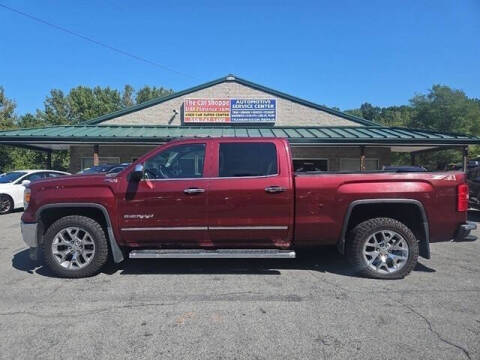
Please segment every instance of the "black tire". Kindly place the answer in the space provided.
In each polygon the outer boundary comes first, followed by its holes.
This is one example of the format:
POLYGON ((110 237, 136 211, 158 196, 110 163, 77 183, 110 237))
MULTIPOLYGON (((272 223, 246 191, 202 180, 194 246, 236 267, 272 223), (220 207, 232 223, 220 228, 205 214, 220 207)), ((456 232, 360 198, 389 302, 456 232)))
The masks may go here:
POLYGON ((83 216, 74 215, 64 217, 54 222, 48 229, 44 237, 43 250, 43 257, 48 268, 56 275, 60 277, 71 278, 80 278, 92 276, 97 274, 107 262, 109 250, 107 240, 104 232, 100 224, 91 218, 83 216), (52 245, 57 234, 61 231, 70 227, 77 228, 88 233, 93 241, 95 250, 87 265, 81 268, 67 268, 61 265, 53 253, 52 245))
POLYGON ((413 270, 417 263, 419 251, 418 241, 411 230, 404 224, 397 220, 390 218, 373 218, 357 225, 351 232, 348 237, 346 253, 348 260, 359 274, 367 277, 381 279, 399 279, 403 278, 413 270), (367 260, 363 254, 364 246, 371 236, 380 231, 392 231, 400 235, 406 242, 408 246, 408 257, 401 268, 391 273, 383 273, 382 270, 374 270, 367 264, 367 260))
POLYGON ((0 215, 3 215, 9 213, 13 210, 14 205, 13 200, 9 195, 4 194, 0 194, 0 215))

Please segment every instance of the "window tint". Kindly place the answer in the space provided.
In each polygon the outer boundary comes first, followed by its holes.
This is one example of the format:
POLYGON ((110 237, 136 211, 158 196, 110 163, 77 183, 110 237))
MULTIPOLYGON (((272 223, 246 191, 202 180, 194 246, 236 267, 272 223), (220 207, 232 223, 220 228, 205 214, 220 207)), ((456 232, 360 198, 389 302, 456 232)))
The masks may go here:
POLYGON ((39 180, 44 179, 46 174, 43 172, 39 173, 34 173, 25 177, 23 180, 28 180, 32 182, 39 180))
POLYGON ((150 179, 177 178, 198 178, 203 176, 203 172, 205 153, 205 144, 194 144, 190 145, 186 144, 173 147, 159 153, 145 162, 144 169, 144 177, 150 179))
POLYGON ((219 159, 219 177, 263 176, 277 174, 277 158, 275 145, 272 143, 225 143, 220 144, 219 159))
POLYGON ((10 172, 0 177, 0 183, 11 183, 15 181, 21 177, 22 176, 26 174, 25 172, 10 172))

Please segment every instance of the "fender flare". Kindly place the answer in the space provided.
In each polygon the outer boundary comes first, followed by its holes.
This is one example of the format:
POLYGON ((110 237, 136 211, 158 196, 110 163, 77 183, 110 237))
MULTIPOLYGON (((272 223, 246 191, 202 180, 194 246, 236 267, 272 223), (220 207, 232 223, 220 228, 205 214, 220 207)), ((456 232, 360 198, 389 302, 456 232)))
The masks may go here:
POLYGON ((48 209, 55 208, 73 208, 77 207, 90 208, 95 208, 101 210, 106 220, 106 223, 108 235, 108 240, 112 252, 112 256, 115 263, 119 263, 123 261, 124 257, 123 253, 118 244, 114 235, 109 213, 106 208, 102 205, 95 203, 54 203, 41 206, 37 211, 35 216, 36 216, 37 221, 40 217, 42 212, 48 209))
POLYGON ((344 219, 340 238, 337 243, 337 247, 340 253, 345 254, 346 235, 351 214, 354 208, 359 205, 372 204, 408 204, 417 206, 420 211, 422 218, 422 222, 425 234, 425 240, 420 242, 420 253, 425 259, 430 259, 430 236, 428 219, 426 213, 425 209, 423 205, 420 201, 412 199, 365 199, 361 200, 356 200, 351 203, 348 207, 344 219))

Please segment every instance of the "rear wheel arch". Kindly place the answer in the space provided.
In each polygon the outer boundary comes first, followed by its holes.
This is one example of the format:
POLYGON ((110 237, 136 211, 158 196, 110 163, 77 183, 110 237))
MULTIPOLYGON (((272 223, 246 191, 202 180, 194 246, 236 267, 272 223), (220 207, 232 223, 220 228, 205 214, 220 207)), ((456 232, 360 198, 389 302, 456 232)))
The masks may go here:
POLYGON ((346 212, 344 219, 341 236, 337 244, 339 251, 344 255, 345 249, 349 234, 355 226, 368 219, 379 217, 389 217, 399 221, 409 227, 419 241, 419 246, 420 256, 430 259, 429 234, 429 227, 427 215, 424 206, 420 201, 412 199, 367 199, 353 201, 349 206, 346 212))
POLYGON ((110 218, 110 216, 106 208, 102 205, 94 203, 59 203, 55 204, 48 204, 39 208, 36 215, 39 225, 39 231, 38 235, 40 244, 43 240, 43 236, 51 225, 60 218, 72 215, 78 215, 88 217, 96 221, 103 227, 107 240, 109 244, 114 262, 118 263, 124 260, 123 253, 118 244, 114 235, 110 218))

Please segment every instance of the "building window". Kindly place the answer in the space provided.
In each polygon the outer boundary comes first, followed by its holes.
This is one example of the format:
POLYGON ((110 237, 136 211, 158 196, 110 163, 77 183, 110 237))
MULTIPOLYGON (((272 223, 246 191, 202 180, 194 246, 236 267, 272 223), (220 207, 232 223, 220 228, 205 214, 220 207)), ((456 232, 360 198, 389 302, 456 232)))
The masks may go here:
POLYGON ((251 142, 247 143, 221 143, 219 153, 219 177, 236 177, 259 176, 264 176, 277 174, 278 169, 276 148, 274 143, 256 143, 251 142))
POLYGON ((328 159, 294 159, 293 161, 294 171, 297 172, 301 172, 322 171, 328 171, 328 159))
MULTIPOLYGON (((340 161, 340 171, 360 171, 360 159, 358 158, 341 158, 340 161)), ((379 169, 379 159, 367 158, 365 160, 365 170, 370 171, 379 169)))
MULTIPOLYGON (((108 164, 116 164, 120 163, 120 158, 118 157, 100 157, 99 160, 99 165, 108 164)), ((86 168, 91 168, 93 165, 93 157, 82 157, 81 160, 81 170, 88 169, 86 168)))

